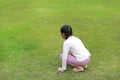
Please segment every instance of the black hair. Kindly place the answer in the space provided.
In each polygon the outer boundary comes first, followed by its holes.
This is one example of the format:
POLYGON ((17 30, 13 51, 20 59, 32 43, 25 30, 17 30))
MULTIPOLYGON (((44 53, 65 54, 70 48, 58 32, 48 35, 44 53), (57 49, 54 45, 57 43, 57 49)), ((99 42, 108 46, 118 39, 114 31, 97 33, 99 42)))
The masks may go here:
POLYGON ((60 30, 60 32, 65 34, 67 40, 68 37, 73 35, 72 29, 70 25, 63 25, 60 30))

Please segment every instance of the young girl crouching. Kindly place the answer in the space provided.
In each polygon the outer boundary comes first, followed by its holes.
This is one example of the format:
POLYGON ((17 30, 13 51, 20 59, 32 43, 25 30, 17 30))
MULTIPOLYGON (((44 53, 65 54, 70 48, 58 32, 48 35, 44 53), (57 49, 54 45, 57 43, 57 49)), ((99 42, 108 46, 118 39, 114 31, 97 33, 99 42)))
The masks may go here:
POLYGON ((63 25, 60 30, 62 38, 66 40, 64 41, 63 46, 63 52, 60 56, 60 57, 62 61, 62 67, 60 67, 59 66, 58 71, 63 72, 67 69, 67 64, 72 65, 74 67, 73 70, 74 72, 78 72, 83 71, 86 67, 87 69, 87 65, 90 61, 90 57, 91 55, 90 53, 84 45, 80 39, 74 36, 73 35, 72 29, 70 25, 63 25))

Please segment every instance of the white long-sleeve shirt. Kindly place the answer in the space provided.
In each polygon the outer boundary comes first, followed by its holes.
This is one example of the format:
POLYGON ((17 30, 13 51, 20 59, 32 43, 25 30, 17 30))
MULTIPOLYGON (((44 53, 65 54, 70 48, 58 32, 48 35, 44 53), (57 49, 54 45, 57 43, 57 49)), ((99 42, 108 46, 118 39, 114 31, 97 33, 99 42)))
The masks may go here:
POLYGON ((67 58, 69 53, 71 53, 74 57, 75 55, 76 60, 79 62, 81 62, 88 58, 91 54, 90 53, 85 47, 81 40, 78 38, 74 36, 70 36, 66 41, 64 41, 63 45, 63 49, 62 62, 62 69, 66 70, 67 64, 67 58))

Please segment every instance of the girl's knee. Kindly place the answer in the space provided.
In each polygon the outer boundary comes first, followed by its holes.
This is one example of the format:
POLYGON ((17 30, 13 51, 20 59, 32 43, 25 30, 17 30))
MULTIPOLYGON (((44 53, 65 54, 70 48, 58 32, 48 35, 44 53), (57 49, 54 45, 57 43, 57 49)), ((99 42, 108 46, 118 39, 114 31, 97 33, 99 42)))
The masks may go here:
POLYGON ((63 56, 63 55, 61 52, 60 57, 61 60, 63 56))

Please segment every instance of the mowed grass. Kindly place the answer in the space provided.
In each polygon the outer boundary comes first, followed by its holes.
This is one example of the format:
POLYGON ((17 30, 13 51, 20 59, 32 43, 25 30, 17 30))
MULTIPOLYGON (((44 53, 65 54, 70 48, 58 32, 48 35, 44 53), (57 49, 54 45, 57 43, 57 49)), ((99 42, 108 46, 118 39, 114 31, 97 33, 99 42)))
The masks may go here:
POLYGON ((6 0, 0 0, 0 80, 119 80, 120 78, 120 11, 119 6, 120 0, 6 0), (62 51, 62 45, 64 40, 61 37, 59 30, 63 24, 69 24, 73 27, 74 35, 80 38, 91 53, 92 57, 91 61, 89 65, 88 69, 83 72, 76 73, 72 71, 72 67, 68 65, 68 70, 63 73, 58 72, 57 69, 61 64, 61 60, 60 62, 59 56, 62 51))

